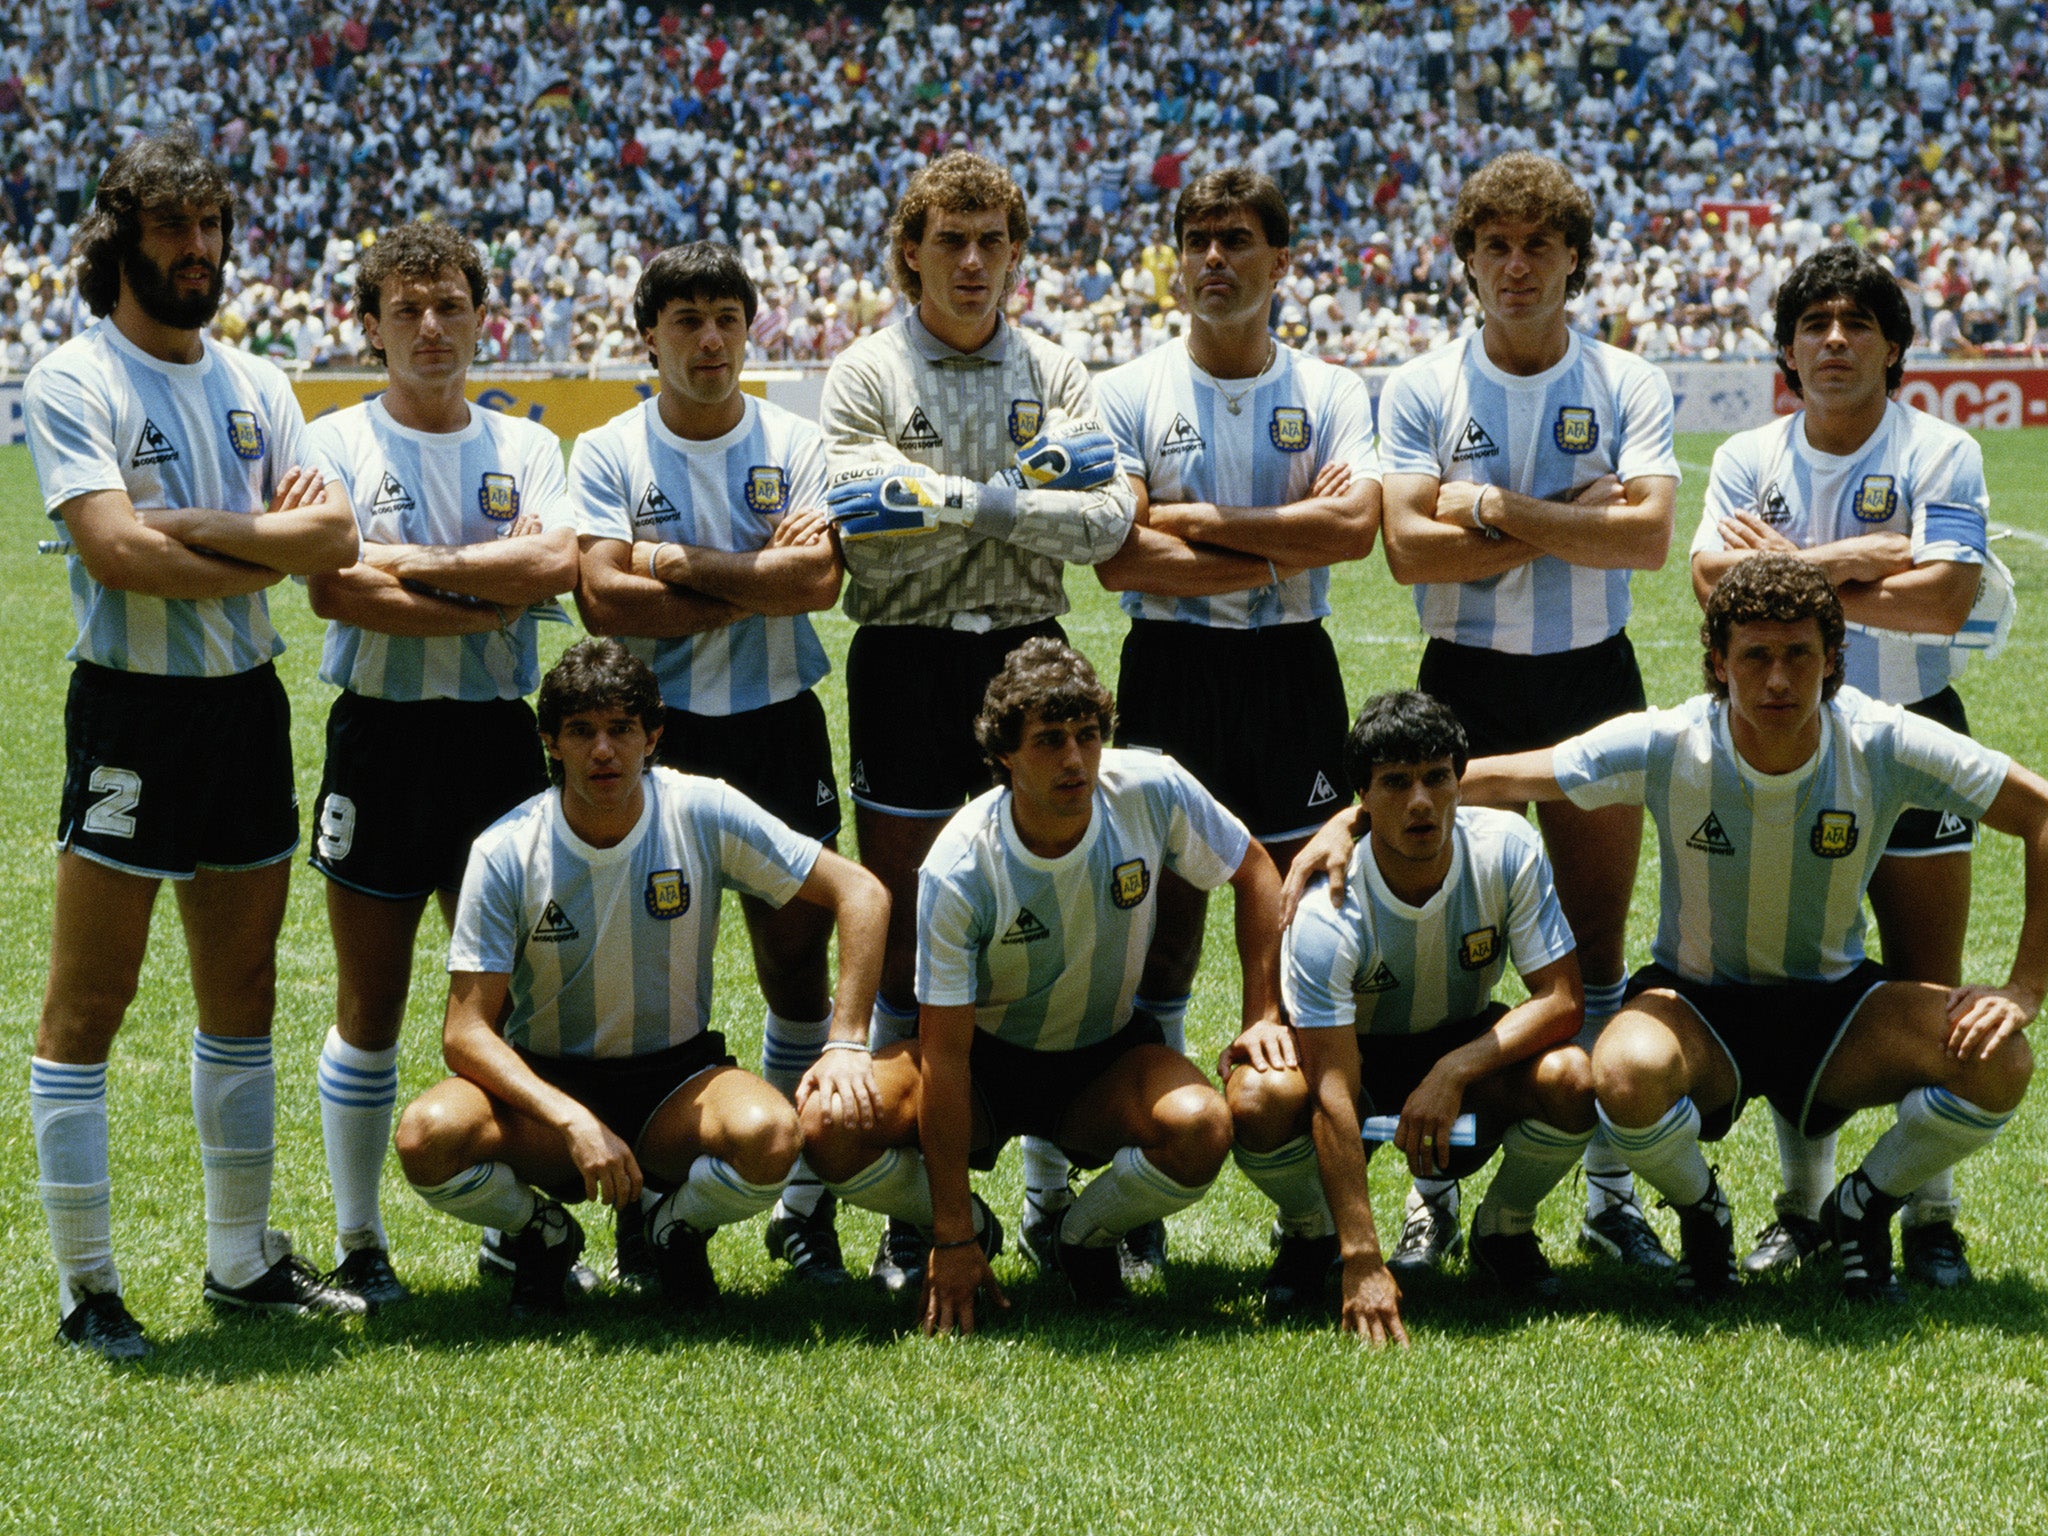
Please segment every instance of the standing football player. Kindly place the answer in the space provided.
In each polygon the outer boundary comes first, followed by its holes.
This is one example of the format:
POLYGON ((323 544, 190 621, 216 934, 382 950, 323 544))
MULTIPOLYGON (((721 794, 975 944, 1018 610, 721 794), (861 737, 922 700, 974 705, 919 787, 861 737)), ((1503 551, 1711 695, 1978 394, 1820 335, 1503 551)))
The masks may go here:
MULTIPOLYGON (((1099 564, 1120 549, 1131 527, 1132 499, 1111 439, 1094 418, 1093 388, 1075 356, 1003 318, 1029 231, 1023 194, 1004 170, 979 156, 960 151, 942 156, 913 176, 889 224, 894 280, 912 306, 902 322, 854 343, 832 363, 820 408, 832 475, 829 494, 849 578, 844 609, 858 625, 846 658, 851 780, 861 859, 888 886, 895 904, 872 1041, 877 1048, 915 1033, 916 871, 948 817, 989 783, 972 727, 986 685, 1014 648, 1030 637, 1061 637, 1066 564, 1099 564)), ((892 1292, 916 1285, 923 1266, 922 1239, 912 1226, 891 1222, 871 1273, 892 1292)), ((1053 1173, 1026 1168, 1027 1185, 1064 1180, 1065 1163, 1040 1148, 1053 1173)))
POLYGON ((1188 1207, 1210 1187, 1230 1147, 1226 1103, 1133 1000, 1156 912, 1158 877, 1169 867, 1199 889, 1234 888, 1244 1027, 1279 1026, 1277 871, 1240 823, 1181 767, 1155 754, 1104 748, 1115 724, 1114 699, 1078 652, 1043 636, 1017 647, 988 686, 974 732, 999 783, 948 820, 919 873, 918 1038, 886 1047, 872 1063, 879 1106, 870 1127, 807 1097, 803 1119, 810 1156, 841 1196, 913 1227, 929 1246, 921 1320, 927 1332, 974 1331, 981 1291, 1007 1306, 988 1264, 1002 1243, 999 1223, 969 1187, 969 1168, 989 1168, 1007 1139, 1029 1132, 1084 1166, 1107 1165, 1058 1216, 1046 1256, 1085 1306, 1111 1305, 1125 1296, 1117 1239, 1137 1226, 1188 1207))
MULTIPOLYGON (((1964 706, 1952 683, 1974 654, 1998 642, 2011 615, 2011 580, 1987 547, 1988 498, 1979 446, 1966 432, 1894 401, 1915 329, 1904 295, 1887 269, 1857 246, 1827 247, 1798 266, 1777 294, 1775 321, 1781 367, 1803 410, 1727 440, 1716 454, 1690 562, 1695 591, 1703 607, 1727 571, 1760 550, 1793 553, 1817 566, 1836 587, 1848 622, 1844 679, 1853 687, 1968 735, 1964 706)), ((1969 817, 1916 808, 1901 813, 1868 887, 1889 975, 1960 987, 1975 828, 1969 817)), ((1743 1264, 1753 1274, 1795 1265, 1824 1245, 1818 1210, 1834 1180, 1834 1135, 1805 1139, 1782 1114, 1775 1120, 1784 1184, 1776 1214, 1743 1264)), ((1951 1174, 1914 1192, 1901 1217, 1905 1274, 1929 1286, 1952 1287, 1969 1279, 1951 1174)))
MULTIPOLYGON (((1332 808, 1348 799, 1343 753, 1348 717, 1339 660, 1321 622, 1328 614, 1329 565, 1369 555, 1377 531, 1381 499, 1369 400, 1360 378, 1278 344, 1267 325, 1275 287, 1288 266, 1292 225, 1284 198, 1272 180, 1243 166, 1197 177, 1180 195, 1172 216, 1188 334, 1108 374, 1099 385, 1102 414, 1135 492, 1136 521, 1119 554, 1096 569, 1132 619, 1121 656, 1119 743, 1170 753, 1244 822, 1282 868, 1332 808)), ((1183 1022, 1202 948, 1207 896, 1168 874, 1162 877, 1158 926, 1137 1004, 1161 1022, 1174 1049, 1184 1049, 1183 1022)), ((1030 1188, 1023 1242, 1030 1253, 1068 1195, 1063 1179, 1050 1189, 1030 1188)), ((1163 1231, 1132 1233, 1132 1269, 1163 1261, 1163 1231)))
MULTIPOLYGON (((579 438, 571 457, 570 484, 583 536, 578 605, 592 632, 623 637, 659 678, 666 712, 657 755, 664 765, 727 781, 789 826, 832 847, 841 822, 824 709, 814 690, 830 667, 807 613, 829 607, 840 593, 841 568, 824 513, 825 455, 816 426, 739 388, 747 337, 758 302, 755 286, 730 247, 701 242, 664 251, 647 264, 634 293, 635 322, 661 382, 655 396, 579 438)), ((745 893, 740 898, 766 1003, 763 1071, 768 1081, 790 1095, 834 1032, 829 977, 830 914, 805 902, 775 906, 745 893)), ((844 1280, 831 1200, 800 1166, 766 1231, 769 1249, 806 1281, 844 1280)), ((636 1246, 631 1206, 622 1209, 621 1273, 629 1275, 636 1246)), ((868 1020, 839 1020, 842 1038, 865 1041, 868 1020)))
MULTIPOLYGON (((721 892, 735 889, 777 906, 795 899, 829 912, 840 936, 840 1016, 859 1017, 872 1003, 887 918, 885 893, 871 874, 789 828, 727 784, 653 765, 666 710, 653 672, 615 640, 589 639, 570 647, 541 683, 537 715, 557 786, 527 801, 476 840, 464 879, 450 954, 444 1052, 452 1075, 407 1106, 396 1137, 406 1175, 429 1206, 505 1235, 514 1315, 562 1312, 584 1238, 561 1198, 642 1208, 653 1268, 669 1301, 702 1308, 718 1296, 707 1248, 713 1231, 769 1208, 799 1154, 798 1116, 782 1093, 736 1065, 710 1021, 721 892)), ((811 1085, 852 1119, 874 1114, 864 1051, 853 1075, 812 1074, 811 1085)))
POLYGON ((557 438, 539 423, 470 405, 464 390, 483 321, 487 277, 474 243, 444 223, 410 223, 384 232, 363 256, 355 292, 367 343, 389 374, 381 396, 319 419, 307 432, 312 449, 342 478, 364 543, 356 565, 309 580, 313 610, 330 621, 320 676, 342 689, 331 708, 311 863, 326 877, 326 906, 336 955, 337 1011, 318 1065, 322 1128, 336 1211, 338 1265, 330 1278, 375 1308, 407 1297, 391 1265, 377 1194, 396 1102, 398 1042, 409 992, 414 941, 430 896, 450 923, 472 840, 500 816, 547 785, 528 697, 540 682, 534 606, 574 585, 576 541, 557 438))
POLYGON ((122 1300, 111 1235, 106 1081, 108 1052, 136 990, 159 884, 174 881, 196 1007, 190 1086, 204 1172, 207 1302, 224 1309, 359 1314, 361 1299, 328 1285, 268 1224, 274 1154, 274 956, 298 831, 286 695, 271 662, 283 649, 264 594, 287 575, 332 572, 355 559, 356 536, 345 495, 311 466, 301 410, 276 367, 208 341, 204 331, 219 306, 235 208, 230 183, 187 128, 132 139, 108 165, 77 239, 80 293, 99 321, 38 364, 24 386, 24 416, 45 508, 69 538, 68 581, 79 631, 66 710, 67 773, 60 807, 51 966, 30 1072, 30 1103, 42 1198, 58 1272, 60 1340, 115 1360, 141 1357, 150 1345, 122 1300))
MULTIPOLYGON (((1660 568, 1669 549, 1679 468, 1672 447, 1672 391, 1655 366, 1569 329, 1565 305, 1584 285, 1592 252, 1592 202, 1556 161, 1520 151, 1498 157, 1466 180, 1454 211, 1451 241, 1485 317, 1482 329, 1401 367, 1388 381, 1379 408, 1386 558, 1397 580, 1414 586, 1427 642, 1417 685, 1457 713, 1478 756, 1541 748, 1646 702, 1628 634, 1629 570, 1660 568)), ((1577 938, 1586 994, 1586 1044, 1622 1000, 1625 928, 1641 836, 1641 811, 1624 805, 1589 811, 1555 800, 1537 808, 1563 908, 1577 938)), ((1625 1164, 1597 1138, 1587 1151, 1588 1203, 1581 1241, 1628 1263, 1667 1267, 1670 1262, 1637 1204, 1625 1164)), ((1433 1267, 1458 1246, 1455 1185, 1445 1179, 1419 1182, 1392 1265, 1416 1271, 1433 1267)))

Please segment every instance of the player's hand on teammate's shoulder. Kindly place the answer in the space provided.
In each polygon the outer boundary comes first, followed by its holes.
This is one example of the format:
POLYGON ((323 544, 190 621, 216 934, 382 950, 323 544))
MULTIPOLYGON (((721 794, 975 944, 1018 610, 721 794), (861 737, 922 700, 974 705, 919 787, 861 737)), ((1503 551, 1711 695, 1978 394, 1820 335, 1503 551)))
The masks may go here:
POLYGON ((1292 1028, 1275 1020, 1261 1020, 1248 1027, 1224 1047, 1218 1058, 1217 1074, 1225 1079, 1236 1066, 1247 1066, 1256 1071, 1281 1071, 1298 1067, 1298 1056, 1292 1028))
POLYGON ((826 1049, 804 1074, 795 1091, 794 1102, 799 1113, 805 1112, 813 1098, 818 1099, 826 1126, 853 1126, 865 1131, 874 1128, 880 1105, 870 1054, 863 1050, 826 1049))
POLYGON ((921 1326, 925 1334, 943 1336, 957 1331, 964 1336, 977 1331, 976 1305, 983 1291, 998 1309, 1007 1310, 1010 1305, 978 1243, 970 1242, 963 1245, 935 1247, 930 1252, 922 1295, 921 1326))
POLYGON ((1325 878, 1331 907, 1341 907, 1345 899, 1345 878, 1357 841, 1370 826, 1361 807, 1352 807, 1340 812, 1324 825, 1295 856, 1283 878, 1280 916, 1283 929, 1291 923, 1307 890, 1318 876, 1325 878))
POLYGON ((2042 997, 2019 987, 1993 988, 1974 986, 1950 988, 1946 1001, 1950 1030, 1945 1044, 1949 1056, 1961 1061, 1986 1060, 2008 1037, 2025 1029, 2040 1012, 2042 997))
POLYGON ((1399 1314, 1400 1286, 1379 1255, 1347 1257, 1342 1265, 1340 1331, 1355 1336, 1376 1349, 1390 1342, 1406 1347, 1409 1341, 1399 1314))

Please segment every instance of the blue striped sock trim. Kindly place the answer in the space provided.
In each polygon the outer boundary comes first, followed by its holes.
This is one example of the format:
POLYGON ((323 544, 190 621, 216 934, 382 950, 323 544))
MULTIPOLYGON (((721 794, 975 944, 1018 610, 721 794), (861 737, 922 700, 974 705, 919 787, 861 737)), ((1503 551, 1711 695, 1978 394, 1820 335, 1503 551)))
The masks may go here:
POLYGON ((1312 1139, 1300 1137, 1268 1152, 1253 1152, 1239 1145, 1233 1145, 1233 1157, 1239 1167, 1249 1172, 1277 1171, 1314 1160, 1316 1155, 1312 1139))
POLYGON ((1608 1118, 1603 1108, 1600 1112, 1600 1121, 1612 1145, 1621 1150, 1641 1153, 1651 1150, 1673 1137, 1682 1135, 1687 1121, 1697 1112, 1688 1096, 1681 1097, 1666 1115, 1650 1126, 1632 1129, 1617 1125, 1608 1118))
POLYGON ((79 1186, 39 1183, 38 1190, 41 1202, 47 1209, 71 1212, 87 1212, 110 1209, 110 1180, 95 1185, 79 1186))
POLYGON ((1931 1115, 1975 1132, 1996 1132, 2012 1118, 2012 1112, 1998 1113, 1987 1111, 1941 1087, 1931 1087, 1924 1090, 1924 1102, 1931 1115))
POLYGON ((275 1145, 262 1148, 213 1148, 201 1146, 201 1159, 203 1168, 215 1170, 245 1169, 267 1167, 273 1164, 275 1156, 275 1145))
POLYGON ((32 1096, 58 1102, 84 1103, 104 1099, 106 1095, 107 1064, 74 1064, 50 1062, 39 1058, 31 1058, 30 1091, 32 1096))
POLYGON ((272 1040, 267 1036, 247 1038, 218 1036, 194 1031, 192 1051, 194 1061, 205 1065, 249 1069, 273 1066, 272 1040))
POLYGON ((1584 1013, 1588 1019, 1599 1019, 1609 1017, 1619 1010, 1624 1000, 1626 988, 1626 979, 1622 978, 1606 984, 1587 984, 1584 989, 1584 1013))
POLYGON ((345 1107, 382 1108, 395 1104, 398 1076, 395 1068, 377 1071, 362 1071, 322 1057, 317 1074, 319 1096, 323 1102, 345 1107))
POLYGON ((496 1165, 488 1162, 472 1167, 437 1185, 414 1185, 415 1190, 423 1197, 430 1200, 438 1198, 458 1198, 473 1193, 484 1185, 493 1175, 496 1165))
POLYGON ((1210 1187, 1209 1183, 1193 1186, 1182 1185, 1165 1174, 1149 1161, 1141 1151, 1136 1151, 1130 1161, 1130 1169, 1142 1182, 1162 1195, 1178 1200, 1191 1200, 1197 1198, 1210 1187))
POLYGON ((1561 1151, 1570 1150, 1575 1151, 1584 1146, 1591 1138, 1591 1132, 1575 1135, 1545 1122, 1532 1119, 1524 1119, 1515 1123, 1512 1129, 1531 1147, 1561 1151))
POLYGON ((895 1173, 906 1154, 901 1148, 892 1148, 881 1155, 877 1160, 844 1181, 828 1185, 834 1192, 858 1204, 860 1196, 870 1191, 895 1173))

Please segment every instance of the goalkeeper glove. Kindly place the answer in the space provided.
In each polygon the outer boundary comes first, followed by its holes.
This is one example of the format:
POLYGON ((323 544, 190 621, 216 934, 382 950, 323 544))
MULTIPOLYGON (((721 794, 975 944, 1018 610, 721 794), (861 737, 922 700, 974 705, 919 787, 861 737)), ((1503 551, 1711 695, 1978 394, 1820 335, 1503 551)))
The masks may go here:
POLYGON ((1114 440, 1096 420, 1080 419, 1062 423, 1039 434, 1016 452, 1013 465, 998 478, 1019 489, 1074 491, 1094 489, 1111 481, 1118 471, 1118 454, 1114 440))
POLYGON ((850 469, 836 475, 827 489, 827 506, 843 540, 919 533, 943 524, 969 525, 978 511, 980 485, 961 477, 938 475, 927 466, 901 463, 850 469))

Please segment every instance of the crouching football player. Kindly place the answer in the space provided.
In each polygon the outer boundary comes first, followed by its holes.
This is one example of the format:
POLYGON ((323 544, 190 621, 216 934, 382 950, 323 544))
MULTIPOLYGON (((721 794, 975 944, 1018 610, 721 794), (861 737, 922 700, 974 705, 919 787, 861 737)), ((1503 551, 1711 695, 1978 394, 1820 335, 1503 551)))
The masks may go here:
POLYGON ((1465 1177, 1502 1150, 1502 1161, 1472 1223, 1474 1265, 1513 1296, 1551 1300, 1560 1289, 1532 1229, 1537 1204, 1576 1164, 1596 1122, 1588 1059, 1571 1041, 1582 1023, 1583 993, 1572 933, 1563 916, 1539 833, 1519 814, 1459 805, 1468 742, 1454 713, 1426 693, 1385 693, 1366 703, 1347 741, 1346 770, 1361 792, 1353 817, 1370 823, 1341 874, 1298 904, 1283 949, 1283 987, 1294 1030, 1258 1023, 1223 1052, 1239 1168, 1279 1205, 1278 1251, 1264 1288, 1270 1312, 1316 1303, 1341 1252, 1343 1326, 1374 1343, 1404 1339, 1397 1279, 1382 1258, 1369 1197, 1360 1112, 1399 1115, 1395 1141, 1416 1177, 1465 1177), (1512 1009, 1491 999, 1509 957, 1531 995, 1512 1009), (1452 1150, 1452 1125, 1466 1112, 1476 1119, 1476 1144, 1452 1150))
POLYGON ((1680 1220, 1680 1286, 1703 1299, 1734 1286, 1730 1210, 1698 1144, 1723 1134, 1750 1098, 1763 1097, 1806 1136, 1826 1134, 1860 1109, 1896 1105, 1895 1122, 1821 1206, 1822 1233, 1840 1255, 1843 1290, 1858 1299, 1893 1296, 1890 1221, 1913 1191, 1991 1141, 2021 1103, 2033 1066, 2023 1033, 2048 989, 2048 784, 2030 770, 1946 727, 1842 685, 1845 614, 1825 575, 1799 556, 1773 551, 1737 563, 1708 597, 1703 635, 1708 692, 1675 709, 1626 715, 1548 750, 1474 762, 1467 792, 1571 800, 1582 808, 1644 803, 1658 828, 1662 886, 1652 964, 1631 978, 1629 999, 1592 1054, 1601 1119, 1632 1168, 1673 1202, 1680 1220), (1864 957, 1862 901, 1900 815, 1909 806, 1971 819, 2024 841, 2026 902, 2015 961, 2003 988, 1896 981, 1864 957))
MULTIPOLYGON (((430 1206, 508 1235, 515 1314, 560 1311, 584 1235, 560 1199, 641 1204, 662 1289, 674 1300, 701 1306, 717 1296, 706 1245, 713 1230, 769 1208, 800 1151, 797 1114, 775 1088, 736 1067, 719 1033, 707 1029, 721 891, 730 887, 779 907, 793 897, 833 911, 841 941, 840 1017, 855 1034, 868 1017, 878 979, 889 903, 876 878, 784 825, 725 784, 652 766, 664 710, 654 674, 615 640, 588 640, 569 649, 541 683, 538 724, 557 786, 525 802, 477 839, 462 886, 451 948, 444 1053, 453 1073, 406 1108, 396 1141, 406 1175, 430 1206)), ((870 1101, 866 1054, 832 1053, 827 1085, 848 1104, 870 1101)))
POLYGON ((1213 1182, 1230 1147, 1229 1111, 1192 1062, 1165 1045, 1158 1022, 1132 1004, 1156 922, 1159 874, 1169 869, 1202 891, 1233 885, 1246 1026, 1278 1023, 1278 878, 1269 858, 1237 820, 1169 757, 1103 747, 1114 726, 1114 699, 1078 652, 1045 637, 1015 648, 988 687, 974 731, 999 783, 950 819, 919 871, 917 982, 920 1036, 883 1049, 872 1064, 881 1107, 872 1129, 851 1123, 814 1094, 801 1095, 807 1156, 841 1198, 913 1224, 929 1235, 922 1321, 928 1332, 973 1331, 980 1291, 1007 1306, 987 1263, 1002 1239, 989 1208, 969 1191, 969 1166, 987 1169, 1012 1136, 1043 1136, 1080 1167, 1108 1167, 1023 1236, 1029 1256, 1064 1275, 1083 1304, 1110 1304, 1125 1294, 1116 1245, 1121 1234, 1190 1206, 1213 1182))

